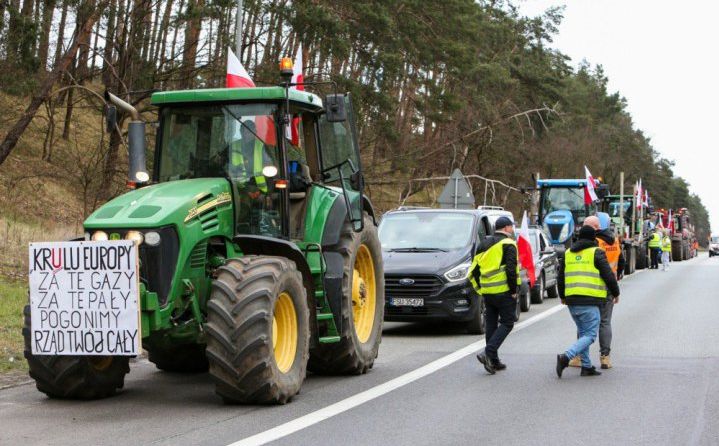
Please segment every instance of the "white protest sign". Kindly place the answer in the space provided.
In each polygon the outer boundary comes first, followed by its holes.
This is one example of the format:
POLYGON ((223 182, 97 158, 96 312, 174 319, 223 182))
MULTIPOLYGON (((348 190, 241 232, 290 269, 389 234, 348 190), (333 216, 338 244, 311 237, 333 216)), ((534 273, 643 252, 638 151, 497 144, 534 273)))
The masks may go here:
POLYGON ((138 250, 133 241, 127 240, 97 241, 31 243, 29 249, 29 280, 31 315, 31 347, 33 355, 112 355, 131 356, 138 355, 140 350, 138 274, 138 250))

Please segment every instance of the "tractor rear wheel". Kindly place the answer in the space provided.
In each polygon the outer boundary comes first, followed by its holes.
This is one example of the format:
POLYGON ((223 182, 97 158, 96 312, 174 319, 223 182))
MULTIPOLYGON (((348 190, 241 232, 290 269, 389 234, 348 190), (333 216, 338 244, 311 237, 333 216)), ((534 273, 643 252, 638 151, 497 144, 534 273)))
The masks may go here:
POLYGON ((247 256, 242 258, 228 260, 225 265, 219 268, 217 277, 212 284, 212 290, 208 306, 208 318, 205 327, 208 342, 206 351, 210 373, 216 383, 216 392, 227 403, 284 404, 298 393, 306 375, 310 336, 308 300, 302 277, 294 262, 282 257, 258 256, 247 256))
POLYGON ((129 356, 80 356, 58 355, 33 355, 31 347, 31 325, 30 306, 26 305, 24 309, 24 326, 22 331, 25 345, 24 355, 28 363, 30 376, 35 380, 37 389, 51 398, 66 399, 80 399, 87 400, 103 398, 110 396, 123 387, 125 375, 129 372, 129 356))
POLYGON ((309 365, 311 371, 320 374, 364 374, 372 367, 377 356, 381 339, 385 300, 384 289, 383 264, 377 229, 369 215, 364 213, 364 229, 358 233, 354 232, 350 222, 345 222, 337 245, 325 249, 340 253, 343 258, 344 267, 342 284, 343 298, 341 331, 339 342, 330 344, 320 344, 312 350, 309 365))
POLYGON ((155 364, 158 369, 169 372, 192 373, 206 372, 209 367, 205 352, 205 345, 197 344, 187 344, 164 348, 153 348, 148 350, 148 357, 149 361, 155 364))

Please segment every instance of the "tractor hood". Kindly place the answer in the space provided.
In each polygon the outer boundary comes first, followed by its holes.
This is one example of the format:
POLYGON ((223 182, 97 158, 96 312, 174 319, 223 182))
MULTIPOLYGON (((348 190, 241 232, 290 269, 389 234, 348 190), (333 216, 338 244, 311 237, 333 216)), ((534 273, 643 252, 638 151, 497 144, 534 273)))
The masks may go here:
POLYGON ((547 214, 544 220, 544 224, 550 236, 551 242, 554 244, 563 244, 571 238, 574 232, 574 218, 570 210, 557 210, 547 214))
POLYGON ((229 204, 231 200, 229 182, 223 178, 200 178, 174 181, 156 184, 132 191, 115 198, 98 209, 87 218, 84 224, 86 229, 138 228, 152 228, 169 225, 178 225, 209 208, 229 204))

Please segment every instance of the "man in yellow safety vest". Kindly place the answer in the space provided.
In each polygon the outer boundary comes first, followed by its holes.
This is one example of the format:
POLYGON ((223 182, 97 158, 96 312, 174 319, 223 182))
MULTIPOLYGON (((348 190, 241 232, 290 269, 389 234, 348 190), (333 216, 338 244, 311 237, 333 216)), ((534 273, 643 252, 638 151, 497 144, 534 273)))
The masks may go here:
POLYGON ((592 365, 589 355, 589 347, 596 339, 600 322, 600 309, 610 297, 617 304, 620 292, 616 277, 610 266, 605 253, 599 248, 595 239, 596 231, 591 226, 585 225, 581 229, 577 240, 565 254, 564 259, 561 263, 558 277, 559 293, 563 304, 567 305, 577 328, 578 340, 563 353, 557 355, 556 371, 560 379, 564 369, 569 366, 570 359, 580 355, 582 364, 581 376, 594 376, 602 374, 592 365))
POLYGON ((651 264, 650 269, 658 269, 658 266, 661 253, 661 245, 662 237, 658 229, 656 229, 651 234, 648 242, 648 246, 650 250, 650 256, 651 264))
POLYGON ((470 281, 476 291, 484 301, 486 318, 486 349, 477 355, 478 360, 483 364, 486 371, 491 374, 495 374, 496 370, 506 370, 506 365, 501 362, 498 356, 498 349, 511 331, 516 320, 517 292, 521 282, 519 274, 518 251, 514 236, 514 228, 513 223, 508 217, 500 217, 495 224, 495 234, 486 238, 481 244, 471 266, 469 275, 470 281))

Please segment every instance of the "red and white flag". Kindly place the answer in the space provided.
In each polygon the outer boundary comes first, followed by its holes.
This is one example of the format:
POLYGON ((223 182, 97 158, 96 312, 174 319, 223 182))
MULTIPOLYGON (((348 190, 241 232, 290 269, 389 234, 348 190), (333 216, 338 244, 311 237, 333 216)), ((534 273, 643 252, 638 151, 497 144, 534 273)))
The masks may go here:
MULTIPOLYGON (((247 71, 230 47, 228 50, 228 55, 226 79, 226 88, 252 88, 256 86, 247 71)), ((272 146, 276 146, 277 140, 274 123, 271 116, 258 116, 253 119, 256 126, 257 136, 266 144, 272 146)))
POLYGON ((596 185, 595 181, 588 168, 584 165, 585 169, 586 182, 585 189, 585 195, 584 200, 586 205, 589 205, 593 203, 598 200, 595 190, 595 185, 596 185))
POLYGON ((530 281, 530 286, 533 287, 536 281, 536 275, 534 261, 534 257, 532 253, 530 238, 529 233, 527 212, 524 211, 520 230, 517 243, 520 264, 526 271, 530 281))
MULTIPOLYGON (((293 64, 293 75, 291 83, 296 84, 300 84, 290 88, 300 91, 304 91, 304 85, 301 85, 304 81, 303 72, 303 66, 302 45, 300 42, 293 64)), ((286 130, 286 137, 291 140, 291 143, 296 146, 299 146, 299 128, 300 118, 296 117, 291 120, 291 125, 286 130)))
POLYGON ((668 214, 667 225, 667 229, 669 230, 670 234, 674 232, 673 218, 672 214, 672 210, 670 209, 668 214))
POLYGON ((226 88, 244 88, 255 87, 255 85, 248 73, 240 61, 231 48, 228 48, 227 72, 226 75, 226 88))
POLYGON ((639 210, 642 208, 642 198, 643 194, 642 189, 642 185, 641 178, 637 183, 636 190, 636 194, 635 199, 636 209, 639 210))

